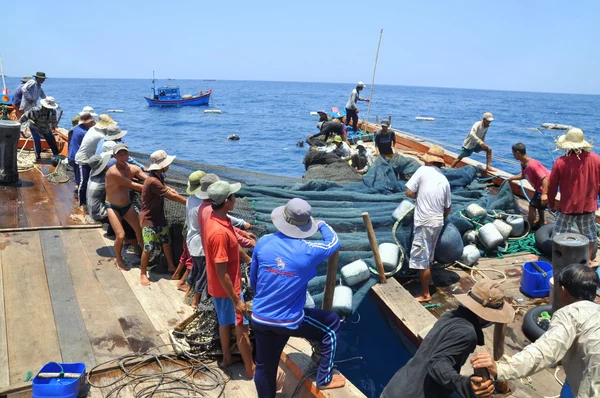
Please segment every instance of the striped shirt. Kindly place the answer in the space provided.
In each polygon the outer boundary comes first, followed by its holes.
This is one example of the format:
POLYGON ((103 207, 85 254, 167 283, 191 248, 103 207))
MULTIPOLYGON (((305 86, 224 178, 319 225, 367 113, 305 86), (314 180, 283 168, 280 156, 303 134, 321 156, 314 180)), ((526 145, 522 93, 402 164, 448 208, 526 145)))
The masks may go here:
POLYGON ((28 121, 33 125, 38 133, 43 134, 51 133, 53 129, 57 126, 57 117, 55 109, 48 109, 39 105, 34 107, 29 110, 22 116, 20 120, 22 123, 28 121))

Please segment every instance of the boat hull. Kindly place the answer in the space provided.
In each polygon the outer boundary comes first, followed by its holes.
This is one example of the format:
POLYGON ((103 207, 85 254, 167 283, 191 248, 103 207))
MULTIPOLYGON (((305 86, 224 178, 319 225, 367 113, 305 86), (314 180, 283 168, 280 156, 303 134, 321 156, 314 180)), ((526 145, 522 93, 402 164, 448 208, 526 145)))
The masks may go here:
POLYGON ((156 100, 148 97, 144 97, 150 107, 170 107, 193 106, 199 106, 208 105, 210 97, 212 91, 210 90, 201 95, 193 97, 188 99, 166 100, 156 100))

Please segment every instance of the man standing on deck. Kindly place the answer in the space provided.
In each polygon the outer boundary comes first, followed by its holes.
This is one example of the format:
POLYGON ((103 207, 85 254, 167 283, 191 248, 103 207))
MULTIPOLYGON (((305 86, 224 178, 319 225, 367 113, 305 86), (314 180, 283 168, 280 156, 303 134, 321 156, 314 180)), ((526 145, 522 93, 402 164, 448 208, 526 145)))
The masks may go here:
POLYGON ((13 97, 13 107, 15 111, 15 115, 18 120, 21 117, 23 113, 20 109, 21 104, 23 95, 22 89, 25 84, 30 80, 33 78, 26 76, 21 79, 21 84, 19 84, 15 90, 15 93, 13 97))
POLYGON ((395 133, 389 129, 390 125, 390 121, 387 119, 381 120, 381 126, 376 132, 374 136, 374 142, 376 150, 376 154, 388 159, 393 157, 396 140, 395 133))
POLYGON ((42 87, 42 85, 46 79, 46 76, 44 72, 37 72, 33 77, 33 79, 31 79, 24 84, 21 89, 22 93, 22 97, 20 105, 20 109, 23 113, 36 106, 38 99, 45 99, 46 95, 42 87))
POLYGON ((531 226, 539 227, 545 224, 545 210, 548 200, 548 192, 550 172, 538 161, 529 157, 526 153, 526 146, 522 143, 518 143, 512 146, 512 152, 515 159, 520 161, 522 170, 520 174, 509 177, 507 181, 521 180, 526 178, 535 190, 535 195, 530 199, 529 206, 528 221, 531 226), (539 215, 539 220, 535 224, 536 214, 536 208, 539 215))
POLYGON ((565 134, 559 137, 556 144, 559 149, 566 150, 566 154, 555 160, 550 177, 548 192, 548 207, 552 210, 558 210, 554 226, 554 234, 571 231, 572 223, 576 223, 580 234, 586 236, 589 240, 589 253, 588 264, 591 264, 597 241, 596 224, 596 218, 595 213, 598 208, 598 198, 600 182, 600 156, 590 151, 593 146, 584 139, 584 132, 578 128, 572 128, 565 134), (560 204, 556 206, 556 195, 560 187, 560 204))
POLYGON ((139 167, 128 164, 127 161, 129 154, 128 147, 124 144, 119 144, 113 148, 113 155, 116 161, 115 165, 109 168, 106 174, 106 181, 105 185, 106 193, 106 200, 105 205, 109 222, 116 235, 114 246, 116 254, 116 265, 122 269, 128 269, 123 260, 121 253, 124 241, 126 237, 126 232, 122 224, 124 219, 135 232, 137 242, 140 248, 144 245, 138 216, 131 202, 131 198, 130 193, 131 189, 142 193, 142 184, 132 181, 136 179, 143 182, 147 177, 139 167))
POLYGON ((89 129, 95 125, 96 121, 90 113, 85 113, 79 116, 79 121, 77 127, 74 128, 69 144, 68 151, 68 161, 74 171, 74 179, 76 187, 78 188, 80 184, 81 173, 80 168, 75 162, 75 158, 83 140, 89 129))
POLYGON ((346 121, 345 123, 347 127, 352 119, 352 125, 354 132, 358 132, 358 114, 357 101, 364 101, 368 102, 371 100, 363 98, 359 96, 359 92, 362 91, 365 85, 362 81, 359 81, 355 89, 353 89, 351 93, 348 101, 346 105, 346 121))
POLYGON ((143 244, 143 251, 141 261, 141 284, 145 286, 151 285, 147 273, 147 268, 151 253, 159 250, 157 246, 162 245, 169 272, 174 273, 176 269, 174 264, 171 243, 170 229, 164 214, 164 198, 172 200, 185 206, 187 200, 173 189, 166 186, 164 182, 166 172, 176 156, 170 156, 163 150, 157 150, 150 155, 151 165, 147 168, 149 175, 144 182, 141 198, 140 224, 142 228, 143 244))
POLYGON ((380 398, 408 397, 413 398, 449 398, 455 392, 466 398, 489 397, 494 393, 493 380, 485 381, 479 376, 461 376, 460 370, 476 347, 484 345, 484 335, 482 329, 494 323, 512 323, 514 316, 514 310, 510 304, 505 302, 504 292, 498 282, 487 279, 476 283, 467 294, 455 295, 460 304, 459 309, 443 314, 427 334, 413 358, 394 375, 381 394, 380 398))
POLYGON ((488 128, 494 119, 492 113, 488 112, 483 114, 482 120, 475 122, 471 130, 466 137, 463 143, 462 150, 461 152, 451 167, 455 168, 462 159, 466 157, 470 157, 474 152, 478 153, 482 150, 486 152, 486 169, 491 170, 492 148, 485 144, 485 140, 488 128))
POLYGON ((42 148, 40 135, 44 137, 54 156, 58 156, 59 152, 53 131, 57 126, 58 121, 57 118, 56 109, 59 107, 54 98, 55 97, 44 97, 39 106, 29 107, 27 109, 20 119, 20 122, 24 125, 28 125, 34 142, 34 148, 36 157, 36 161, 40 161, 42 148))
POLYGON ((443 148, 434 145, 430 147, 429 151, 422 157, 425 162, 424 166, 419 167, 406 184, 407 189, 406 193, 407 197, 417 200, 414 216, 414 231, 409 263, 409 268, 419 270, 422 294, 415 299, 420 302, 427 302, 431 300, 429 288, 432 283, 431 272, 429 268, 433 260, 436 245, 445 221, 451 211, 451 190, 448 180, 439 169, 445 165, 443 148))
POLYGON ((544 369, 551 367, 560 362, 564 368, 566 375, 565 389, 570 388, 572 395, 581 398, 600 397, 600 305, 594 303, 597 290, 600 286, 600 281, 596 271, 580 264, 572 264, 561 270, 554 278, 560 288, 560 293, 557 298, 560 309, 554 312, 548 330, 537 340, 512 357, 505 356, 496 363, 489 353, 478 353, 472 358, 473 368, 487 368, 491 376, 501 380, 514 380, 532 375, 544 369))

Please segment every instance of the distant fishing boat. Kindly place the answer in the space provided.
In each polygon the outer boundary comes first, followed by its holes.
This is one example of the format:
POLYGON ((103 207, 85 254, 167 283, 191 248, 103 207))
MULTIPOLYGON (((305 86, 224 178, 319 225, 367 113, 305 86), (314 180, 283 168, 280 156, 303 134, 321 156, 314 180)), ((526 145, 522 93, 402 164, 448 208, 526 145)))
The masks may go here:
POLYGON ((187 94, 187 95, 181 95, 179 86, 175 86, 171 85, 156 87, 154 76, 153 77, 153 85, 152 89, 153 93, 152 98, 144 97, 148 103, 149 106, 154 107, 168 107, 195 106, 208 105, 212 91, 211 89, 201 91, 196 95, 187 94))

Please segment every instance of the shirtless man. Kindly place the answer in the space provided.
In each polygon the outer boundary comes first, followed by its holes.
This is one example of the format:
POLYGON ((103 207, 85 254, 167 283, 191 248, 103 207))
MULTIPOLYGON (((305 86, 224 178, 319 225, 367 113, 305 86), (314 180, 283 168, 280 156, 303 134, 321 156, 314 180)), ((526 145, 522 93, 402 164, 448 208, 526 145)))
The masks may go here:
POLYGON ((147 177, 140 167, 128 163, 129 154, 128 147, 124 144, 117 144, 113 149, 113 156, 117 162, 114 166, 110 167, 106 176, 106 206, 109 221, 115 233, 116 237, 114 245, 116 254, 117 266, 122 269, 128 269, 123 260, 121 253, 125 236, 125 232, 121 223, 123 218, 135 231, 138 245, 143 248, 143 242, 139 218, 131 203, 130 194, 130 189, 141 192, 143 185, 132 181, 135 178, 143 182, 147 177))

